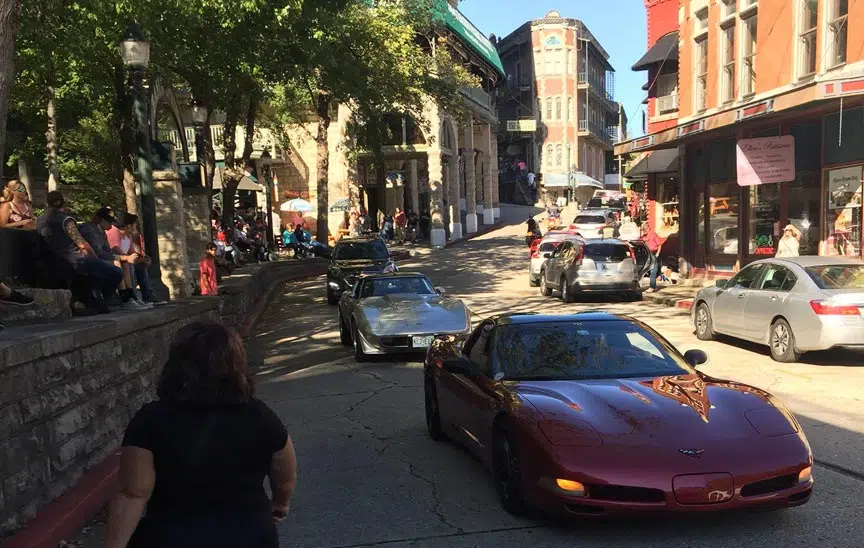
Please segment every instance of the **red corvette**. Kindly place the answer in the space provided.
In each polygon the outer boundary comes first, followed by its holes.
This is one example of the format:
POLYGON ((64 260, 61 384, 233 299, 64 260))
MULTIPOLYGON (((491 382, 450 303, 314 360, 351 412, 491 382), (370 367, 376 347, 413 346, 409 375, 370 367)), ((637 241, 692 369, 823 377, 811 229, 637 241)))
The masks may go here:
POLYGON ((426 420, 430 435, 439 442, 451 438, 467 446, 493 471, 500 500, 506 510, 517 515, 531 506, 556 514, 599 515, 660 510, 705 512, 748 507, 791 507, 807 503, 813 491, 812 450, 798 422, 782 403, 761 389, 709 377, 694 368, 707 361, 706 353, 693 349, 682 355, 657 332, 637 320, 612 314, 591 312, 560 316, 513 314, 485 320, 469 336, 440 336, 429 349, 424 367, 426 420))

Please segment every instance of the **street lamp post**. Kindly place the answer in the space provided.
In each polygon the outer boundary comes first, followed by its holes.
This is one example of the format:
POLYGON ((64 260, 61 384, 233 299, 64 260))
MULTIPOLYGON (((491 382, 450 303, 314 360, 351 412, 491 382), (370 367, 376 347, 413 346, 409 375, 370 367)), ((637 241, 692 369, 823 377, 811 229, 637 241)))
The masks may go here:
POLYGON ((136 127, 136 170, 140 186, 142 227, 145 251, 152 260, 150 273, 153 288, 160 298, 167 298, 167 287, 162 284, 156 224, 156 214, 153 181, 153 173, 149 113, 147 94, 144 88, 144 79, 150 58, 150 44, 146 39, 138 25, 133 23, 127 26, 119 44, 119 52, 124 64, 130 71, 132 85, 131 90, 133 98, 133 111, 136 127))
POLYGON ((272 158, 270 154, 269 149, 265 149, 261 154, 260 161, 263 168, 264 174, 266 194, 266 224, 267 228, 266 241, 270 249, 275 249, 273 227, 272 188, 272 177, 271 170, 272 158))
POLYGON ((566 143, 567 153, 567 164, 568 172, 567 170, 568 193, 568 204, 572 202, 574 196, 575 190, 573 186, 572 175, 571 152, 572 148, 571 144, 568 140, 566 143))

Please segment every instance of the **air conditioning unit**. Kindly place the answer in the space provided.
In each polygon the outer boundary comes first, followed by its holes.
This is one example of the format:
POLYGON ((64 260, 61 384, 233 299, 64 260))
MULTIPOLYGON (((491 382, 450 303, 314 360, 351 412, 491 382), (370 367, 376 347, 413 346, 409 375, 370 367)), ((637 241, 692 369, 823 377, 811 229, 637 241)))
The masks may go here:
POLYGON ((677 94, 658 97, 657 101, 658 107, 658 111, 661 113, 676 111, 678 109, 678 105, 677 94))

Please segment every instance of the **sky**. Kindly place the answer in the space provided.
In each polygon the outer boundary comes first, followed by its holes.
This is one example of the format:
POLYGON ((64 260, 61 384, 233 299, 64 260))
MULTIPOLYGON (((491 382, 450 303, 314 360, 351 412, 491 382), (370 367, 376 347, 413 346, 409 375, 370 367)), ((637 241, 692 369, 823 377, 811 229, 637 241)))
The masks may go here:
POLYGON ((563 17, 581 20, 610 55, 609 61, 615 69, 615 99, 623 105, 629 120, 630 136, 642 135, 641 104, 647 93, 640 88, 647 82, 647 72, 633 72, 630 67, 647 51, 646 24, 646 14, 643 0, 461 0, 459 10, 486 36, 493 33, 500 38, 506 36, 527 21, 541 18, 552 9, 558 10, 563 17))

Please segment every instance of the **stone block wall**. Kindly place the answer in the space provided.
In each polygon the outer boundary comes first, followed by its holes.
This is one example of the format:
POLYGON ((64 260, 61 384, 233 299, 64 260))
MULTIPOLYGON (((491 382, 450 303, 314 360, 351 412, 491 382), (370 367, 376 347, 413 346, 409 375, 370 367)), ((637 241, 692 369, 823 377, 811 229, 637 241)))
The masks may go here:
POLYGON ((175 171, 155 171, 153 175, 154 181, 154 195, 157 213, 156 217, 159 251, 159 259, 162 281, 169 290, 169 296, 171 300, 181 299, 189 296, 191 291, 186 234, 186 226, 182 187, 175 171))
POLYGON ((0 515, 0 535, 20 527, 44 505, 63 493, 87 470, 115 451, 130 418, 153 394, 155 380, 167 356, 168 343, 180 327, 199 320, 218 320, 218 302, 198 302, 163 306, 145 314, 117 314, 95 320, 84 318, 50 326, 31 326, 29 335, 18 340, 0 341, 0 515))

